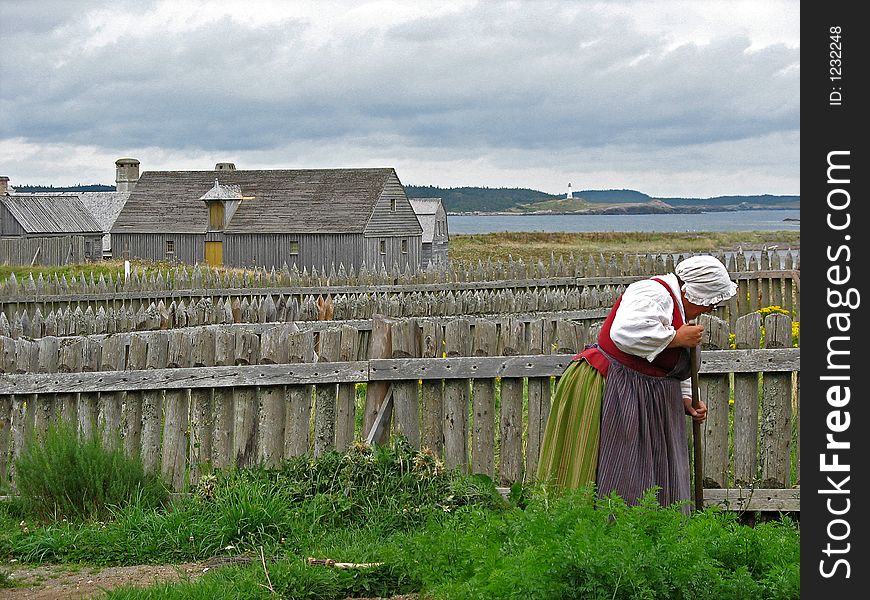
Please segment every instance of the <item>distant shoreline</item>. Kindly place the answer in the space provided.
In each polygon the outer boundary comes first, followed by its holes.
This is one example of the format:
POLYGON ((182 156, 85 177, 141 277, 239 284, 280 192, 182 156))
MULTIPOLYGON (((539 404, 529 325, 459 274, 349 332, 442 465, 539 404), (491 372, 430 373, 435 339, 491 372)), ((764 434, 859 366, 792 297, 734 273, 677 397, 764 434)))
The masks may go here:
MULTIPOLYGON (((718 212, 793 210, 798 210, 800 208, 776 207, 675 207, 668 209, 656 207, 623 206, 621 207, 611 207, 600 209, 588 209, 577 211, 530 211, 526 212, 506 211, 480 211, 458 212, 448 211, 447 216, 547 216, 570 215, 599 216, 654 214, 700 214, 718 212)), ((799 221, 799 219, 785 218, 789 221, 799 221)))

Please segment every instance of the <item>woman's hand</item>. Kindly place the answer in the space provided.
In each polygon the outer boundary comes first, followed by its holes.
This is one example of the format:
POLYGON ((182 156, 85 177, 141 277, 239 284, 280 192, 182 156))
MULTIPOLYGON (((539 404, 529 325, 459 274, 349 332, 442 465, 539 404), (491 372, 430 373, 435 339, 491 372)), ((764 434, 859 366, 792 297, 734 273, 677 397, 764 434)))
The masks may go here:
POLYGON ((706 419, 707 407, 703 401, 699 400, 699 405, 696 409, 692 405, 692 397, 682 396, 686 414, 691 416, 694 421, 700 423, 706 419))
POLYGON ((689 348, 697 346, 701 343, 704 329, 702 325, 685 324, 677 329, 674 337, 667 347, 684 347, 689 348))

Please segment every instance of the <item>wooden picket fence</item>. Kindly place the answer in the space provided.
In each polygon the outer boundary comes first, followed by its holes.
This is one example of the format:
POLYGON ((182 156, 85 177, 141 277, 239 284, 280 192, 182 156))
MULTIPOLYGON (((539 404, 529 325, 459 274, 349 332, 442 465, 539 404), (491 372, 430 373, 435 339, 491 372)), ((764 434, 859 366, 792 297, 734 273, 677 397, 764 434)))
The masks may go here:
MULTIPOLYGON (((305 329, 294 323, 274 323, 267 326, 219 325, 90 336, 0 337, 0 477, 14 481, 14 460, 30 434, 40 435, 55 418, 72 419, 84 433, 100 432, 107 444, 122 444, 128 453, 140 456, 148 469, 161 472, 178 492, 192 488, 204 470, 258 464, 276 467, 284 458, 346 448, 356 440, 385 441, 389 435, 403 435, 416 447, 430 447, 450 466, 489 475, 502 486, 533 479, 553 391, 571 356, 596 338, 600 322, 522 318, 390 318, 377 315, 363 332, 348 323, 324 323, 305 329), (365 383, 365 402, 357 400, 365 383)), ((705 500, 739 510, 799 510, 799 348, 792 347, 792 320, 784 314, 752 314, 740 318, 734 330, 736 349, 729 349, 730 326, 727 321, 705 315, 706 337, 701 354, 700 388, 710 411, 703 431, 705 500)))
MULTIPOLYGON (((379 313, 393 317, 443 317, 511 315, 529 313, 574 312, 611 306, 629 283, 648 276, 673 270, 674 257, 625 255, 620 260, 599 256, 586 262, 552 261, 549 267, 538 265, 480 263, 476 269, 443 270, 410 275, 380 273, 347 275, 342 271, 325 277, 295 272, 222 272, 198 266, 191 270, 179 268, 171 274, 159 272, 146 276, 135 271, 129 279, 99 276, 99 280, 31 277, 22 282, 11 275, 0 287, 0 335, 37 338, 49 335, 81 335, 168 329, 208 324, 285 322, 327 320, 366 320, 379 313), (514 279, 492 279, 505 274, 514 279)), ((800 320, 799 266, 790 255, 762 254, 763 261, 737 254, 721 257, 738 286, 738 294, 715 313, 734 326, 738 317, 768 306, 780 306, 800 320)))

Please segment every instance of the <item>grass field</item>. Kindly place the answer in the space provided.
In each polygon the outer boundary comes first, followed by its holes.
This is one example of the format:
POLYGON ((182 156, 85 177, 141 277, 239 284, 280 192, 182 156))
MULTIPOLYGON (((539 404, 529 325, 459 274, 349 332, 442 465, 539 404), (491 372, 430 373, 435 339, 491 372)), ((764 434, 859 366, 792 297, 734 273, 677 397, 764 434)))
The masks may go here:
POLYGON ((781 249, 798 249, 800 245, 800 232, 784 230, 777 231, 719 232, 583 232, 579 233, 507 232, 467 235, 454 235, 450 237, 449 259, 462 262, 492 259, 506 260, 509 256, 515 260, 549 260, 552 255, 575 256, 593 253, 658 253, 713 252, 743 249, 758 249, 775 246, 781 249))
MULTIPOLYGON (((493 260, 540 260, 547 261, 552 257, 592 254, 713 252, 742 249, 747 250, 776 246, 782 249, 800 247, 800 232, 782 231, 720 232, 595 232, 573 233, 510 232, 468 235, 454 235, 450 237, 449 256, 452 261, 467 262, 493 260)), ((99 263, 53 267, 12 266, 0 264, 0 282, 13 273, 21 280, 31 274, 36 278, 41 273, 44 277, 64 275, 67 279, 93 276, 96 281, 102 273, 107 279, 110 273, 115 277, 125 269, 122 261, 104 261, 99 263)), ((149 261, 133 261, 134 269, 148 271, 176 269, 176 264, 149 261)))

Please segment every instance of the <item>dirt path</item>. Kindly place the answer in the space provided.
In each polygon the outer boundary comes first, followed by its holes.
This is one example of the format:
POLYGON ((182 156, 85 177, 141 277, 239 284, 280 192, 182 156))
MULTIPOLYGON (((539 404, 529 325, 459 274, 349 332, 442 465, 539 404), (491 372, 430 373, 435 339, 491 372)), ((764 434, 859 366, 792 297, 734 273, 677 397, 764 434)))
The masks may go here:
POLYGON ((106 591, 126 585, 145 587, 163 582, 193 580, 209 570, 207 563, 185 563, 176 565, 147 565, 99 568, 86 566, 80 567, 73 565, 42 565, 19 567, 12 565, 0 566, 17 586, 12 588, 0 588, 0 600, 62 600, 92 598, 99 597, 106 591))
MULTIPOLYGON (((146 587, 165 582, 192 581, 218 565, 203 562, 172 565, 145 565, 103 568, 69 565, 38 565, 32 566, 0 565, 0 570, 9 574, 10 579, 18 585, 12 588, 0 588, 0 600, 75 600, 101 597, 105 592, 123 586, 146 587)), ((389 599, 377 598, 359 598, 355 600, 417 600, 417 595, 401 595, 389 599)))

